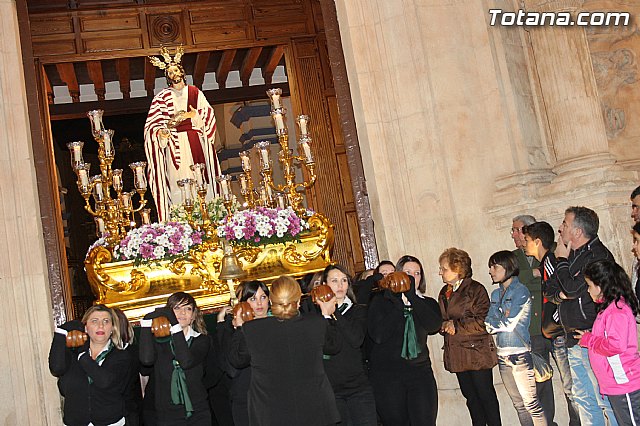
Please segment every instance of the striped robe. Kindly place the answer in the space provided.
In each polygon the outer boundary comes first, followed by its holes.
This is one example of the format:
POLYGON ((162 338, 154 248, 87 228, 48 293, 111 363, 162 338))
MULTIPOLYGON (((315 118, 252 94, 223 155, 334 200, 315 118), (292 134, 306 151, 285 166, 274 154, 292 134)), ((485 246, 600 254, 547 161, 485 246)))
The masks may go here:
MULTIPOLYGON (((162 141, 158 133, 166 124, 175 113, 181 110, 188 111, 188 85, 182 89, 165 88, 156 95, 152 101, 144 128, 145 150, 148 166, 148 175, 149 187, 156 205, 159 221, 165 221, 169 219, 170 205, 182 203, 181 192, 177 184, 177 180, 185 178, 194 178, 190 167, 193 163, 187 132, 179 132, 172 128, 170 139, 162 141)), ((215 178, 220 175, 220 168, 214 144, 216 129, 216 121, 213 109, 202 92, 198 90, 197 111, 200 120, 196 119, 193 128, 199 135, 205 159, 207 173, 209 180, 207 200, 218 194, 215 178), (201 128, 196 127, 201 121, 201 128)))

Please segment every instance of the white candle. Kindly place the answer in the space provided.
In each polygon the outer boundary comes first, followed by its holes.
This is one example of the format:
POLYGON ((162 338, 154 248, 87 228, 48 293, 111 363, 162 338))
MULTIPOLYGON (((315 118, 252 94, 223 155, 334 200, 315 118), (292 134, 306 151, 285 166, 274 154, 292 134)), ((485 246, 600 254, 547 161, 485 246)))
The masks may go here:
POLYGON ((98 180, 99 181, 95 181, 94 190, 95 191, 94 196, 97 202, 98 201, 102 201, 103 199, 103 191, 102 182, 98 180))
POLYGON ((200 170, 200 168, 196 168, 195 172, 196 182, 198 186, 202 186, 203 182, 203 178, 202 173, 200 170))
POLYGON ((120 169, 117 169, 113 170, 113 186, 114 190, 118 192, 122 190, 123 186, 122 175, 122 170, 120 169))
POLYGON ((203 186, 204 183, 203 172, 205 165, 201 163, 196 163, 198 164, 195 164, 190 167, 193 172, 195 176, 197 186, 199 187, 203 186))
POLYGON ((134 174, 134 185, 137 190, 146 190, 147 186, 146 175, 145 177, 144 170, 146 166, 146 162, 136 162, 129 164, 129 166, 134 174))
POLYGON ((285 202, 285 198, 284 194, 278 192, 276 196, 278 207, 282 209, 285 209, 286 205, 285 202))
POLYGON ((95 134, 99 134, 99 133, 101 129, 100 117, 98 115, 94 114, 92 117, 92 119, 94 131, 95 134))
POLYGON ((82 146, 80 145, 75 145, 72 147, 73 153, 73 158, 74 162, 79 163, 82 161, 82 146))
POLYGON ((112 132, 110 131, 103 131, 102 134, 105 156, 109 157, 112 156, 112 132))
POLYGON ((229 191, 228 182, 226 179, 222 179, 220 180, 223 196, 227 196, 229 195, 229 191))
POLYGON ((301 142, 299 147, 302 147, 303 152, 306 159, 306 163, 312 163, 313 159, 310 147, 308 143, 306 142, 301 142))
POLYGON ((270 169, 269 150, 268 145, 267 147, 261 148, 260 151, 262 162, 262 166, 263 170, 270 169))
POLYGON ((96 217, 95 219, 98 237, 99 236, 100 238, 105 231, 105 224, 103 219, 99 217, 96 217))
POLYGON ((92 132, 93 136, 97 138, 100 134, 103 128, 102 121, 103 110, 93 110, 87 112, 87 115, 90 119, 91 124, 92 128, 92 132))
POLYGON ((273 195, 272 189, 270 185, 268 184, 267 183, 265 187, 266 189, 266 194, 268 199, 272 199, 273 195))
POLYGON ((276 113, 274 114, 275 126, 278 131, 284 129, 284 123, 282 114, 278 113, 276 113))
POLYGON ((240 183, 241 187, 241 190, 243 193, 247 192, 247 180, 245 175, 240 175, 239 178, 240 183))
POLYGON ((267 93, 271 100, 274 109, 280 108, 281 106, 280 97, 282 93, 281 89, 268 89, 267 93))
POLYGON ((131 207, 131 195, 128 193, 126 192, 121 194, 122 206, 127 209, 131 207))
POLYGON ((89 181, 87 169, 86 171, 84 168, 80 168, 79 170, 78 168, 78 177, 82 186, 84 187, 88 186, 89 181))
POLYGON ((300 115, 298 118, 298 122, 300 130, 300 132, 302 136, 306 136, 308 134, 307 129, 307 120, 308 120, 307 116, 303 115, 300 115))
POLYGON ((248 153, 245 151, 239 153, 241 159, 243 171, 250 171, 251 169, 251 162, 248 153))
POLYGON ((141 220, 143 225, 151 224, 150 223, 150 209, 142 209, 140 212, 141 220))

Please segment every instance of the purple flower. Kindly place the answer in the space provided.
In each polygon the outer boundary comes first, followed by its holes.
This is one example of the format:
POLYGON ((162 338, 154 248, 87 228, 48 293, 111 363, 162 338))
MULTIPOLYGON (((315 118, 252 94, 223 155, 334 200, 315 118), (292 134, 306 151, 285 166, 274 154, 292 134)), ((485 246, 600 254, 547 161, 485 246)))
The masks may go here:
POLYGON ((202 239, 203 233, 201 232, 194 232, 191 236, 191 238, 194 244, 198 244, 202 243, 202 239))
POLYGON ((154 248, 152 244, 146 243, 142 243, 140 246, 139 251, 140 249, 140 255, 145 259, 153 258, 153 252, 154 248))
POLYGON ((169 237, 169 239, 170 243, 174 245, 178 245, 180 244, 181 236, 180 234, 176 233, 169 237))

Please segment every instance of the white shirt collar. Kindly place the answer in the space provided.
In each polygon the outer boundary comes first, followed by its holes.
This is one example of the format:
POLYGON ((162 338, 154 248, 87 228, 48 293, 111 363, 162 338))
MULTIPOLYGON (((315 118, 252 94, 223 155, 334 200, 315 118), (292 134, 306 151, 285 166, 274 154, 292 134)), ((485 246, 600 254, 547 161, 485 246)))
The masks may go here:
POLYGON ((454 292, 458 290, 462 283, 464 279, 459 279, 459 280, 455 282, 453 286, 453 290, 454 292))
POLYGON ((347 305, 345 309, 342 312, 342 314, 346 313, 353 305, 353 303, 348 296, 347 297, 346 295, 342 303, 347 305))
POLYGON ((189 325, 189 330, 186 336, 187 339, 191 337, 197 338, 196 337, 200 336, 201 333, 200 333, 196 331, 190 326, 189 325))

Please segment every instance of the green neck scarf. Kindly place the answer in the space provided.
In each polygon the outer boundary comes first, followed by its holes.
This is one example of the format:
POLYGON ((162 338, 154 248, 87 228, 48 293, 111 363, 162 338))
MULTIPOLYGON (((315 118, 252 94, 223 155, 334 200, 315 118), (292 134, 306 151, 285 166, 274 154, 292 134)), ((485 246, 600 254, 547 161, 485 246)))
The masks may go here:
MULTIPOLYGON (((95 361, 98 365, 102 365, 101 364, 107 356, 112 350, 114 346, 113 342, 110 339, 108 345, 106 349, 99 353, 95 360, 95 361)), ((89 384, 93 384, 93 379, 89 376, 88 377, 89 384)))
POLYGON ((401 355, 403 359, 411 360, 416 358, 422 351, 418 343, 414 320, 412 314, 413 307, 405 306, 403 311, 405 320, 404 334, 401 355))
MULTIPOLYGON (((185 371, 181 367, 175 357, 174 345, 172 336, 162 338, 158 338, 155 340, 159 343, 164 343, 169 342, 170 347, 174 358, 172 361, 174 369, 173 370, 171 380, 171 400, 174 405, 184 405, 187 419, 191 417, 194 411, 192 403, 188 393, 185 371)), ((188 348, 192 344, 193 337, 189 337, 187 341, 188 348)))

